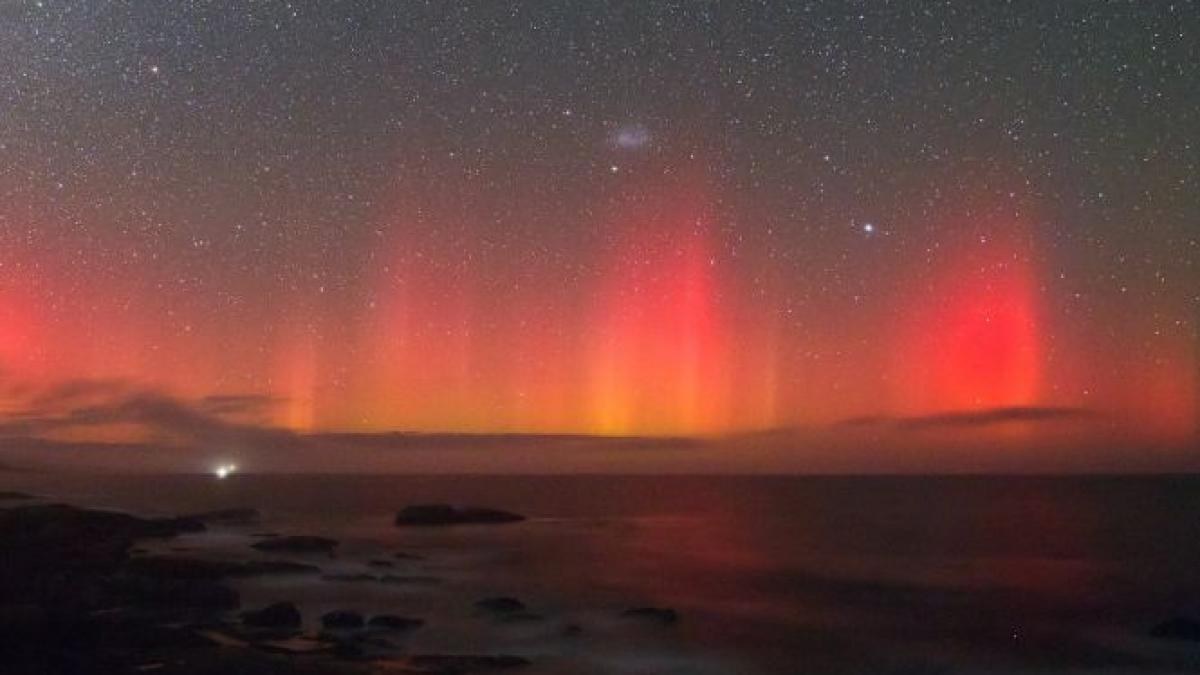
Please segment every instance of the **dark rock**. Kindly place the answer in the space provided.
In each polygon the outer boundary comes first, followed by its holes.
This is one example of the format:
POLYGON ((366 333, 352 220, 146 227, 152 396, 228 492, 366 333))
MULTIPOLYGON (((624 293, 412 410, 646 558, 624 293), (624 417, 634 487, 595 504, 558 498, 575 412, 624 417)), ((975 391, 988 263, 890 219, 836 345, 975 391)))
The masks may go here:
POLYGON ((420 561, 425 560, 425 557, 421 555, 413 553, 400 551, 393 554, 393 557, 399 560, 412 561, 420 561))
POLYGON ((413 630, 422 627, 425 622, 421 619, 411 618, 385 614, 371 617, 367 624, 371 628, 390 630, 413 630))
POLYGON ((526 610, 526 605, 518 599, 507 597, 494 597, 480 600, 475 603, 476 607, 490 612, 504 614, 522 612, 526 610))
POLYGON ((261 609, 242 612, 240 616, 243 624, 254 627, 271 628, 298 628, 302 622, 301 614, 294 604, 287 602, 281 602, 273 604, 261 609))
POLYGON ((59 504, 16 507, 0 511, 0 534, 8 545, 24 540, 35 540, 42 545, 87 545, 98 540, 130 540, 140 538, 165 538, 188 532, 203 531, 203 524, 189 519, 174 518, 145 519, 118 512, 86 509, 59 504))
POLYGON ((1153 637, 1166 639, 1200 641, 1200 621, 1188 617, 1176 616, 1153 627, 1150 632, 1153 637))
POLYGON ((523 667, 531 665, 530 661, 522 657, 513 655, 488 655, 484 656, 468 655, 417 655, 409 658, 408 664, 422 672, 440 675, 452 675, 469 673, 479 671, 507 669, 523 667))
POLYGON ((322 580, 340 582, 354 582, 359 583, 377 581, 380 579, 372 575, 364 573, 346 573, 344 574, 328 574, 322 576, 322 580))
POLYGON ((429 504, 427 505, 413 505, 405 508, 396 516, 395 524, 399 526, 442 526, 466 524, 499 524, 523 521, 525 517, 515 513, 494 509, 475 507, 466 507, 458 508, 445 504, 429 504))
POLYGON ((203 522, 192 518, 183 517, 175 518, 161 518, 148 521, 155 532, 149 533, 145 536, 154 537, 172 537, 179 534, 204 532, 208 529, 203 522))
POLYGON ((387 560, 375 559, 368 562, 368 566, 379 568, 393 568, 396 564, 394 562, 387 560))
POLYGON ((385 574, 378 580, 383 583, 398 585, 408 585, 431 586, 441 584, 441 579, 432 576, 420 575, 403 575, 385 574))
POLYGON ((336 540, 315 536, 286 536, 269 539, 251 544, 253 548, 263 551, 301 553, 331 553, 339 545, 336 540))
POLYGON ((362 615, 355 612, 347 611, 332 611, 322 615, 321 620, 323 626, 328 629, 355 629, 363 627, 364 623, 364 619, 362 615))
POLYGON ((641 619, 653 621, 663 624, 674 624, 679 620, 679 616, 676 610, 670 608, 648 607, 639 607, 625 610, 621 614, 622 618, 641 619))
POLYGON ((544 616, 530 612, 515 612, 503 614, 497 618, 502 623, 509 624, 532 623, 540 622, 545 620, 544 616))
POLYGON ((128 559, 133 542, 139 539, 174 536, 190 526, 172 519, 145 519, 117 512, 83 509, 60 504, 23 506, 0 510, 0 598, 9 603, 31 602, 50 607, 71 607, 80 610, 110 607, 123 601, 113 596, 108 580, 128 559))
POLYGON ((261 516, 257 509, 245 507, 214 510, 188 515, 187 518, 209 524, 244 525, 257 523, 261 516))
POLYGON ((577 637, 583 633, 583 628, 579 624, 569 623, 563 627, 563 635, 566 637, 577 637))

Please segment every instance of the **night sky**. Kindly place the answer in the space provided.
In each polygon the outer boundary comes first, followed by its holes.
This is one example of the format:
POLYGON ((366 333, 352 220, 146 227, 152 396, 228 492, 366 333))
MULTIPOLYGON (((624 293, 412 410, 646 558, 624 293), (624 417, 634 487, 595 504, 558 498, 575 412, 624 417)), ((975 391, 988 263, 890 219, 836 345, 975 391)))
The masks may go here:
POLYGON ((9 413, 29 404, 30 393, 67 382, 116 382, 188 401, 250 395, 272 400, 269 423, 301 431, 357 430, 705 434, 820 425, 869 416, 905 417, 1002 408, 1084 409, 1151 436, 1178 437, 1196 432, 1200 362, 1200 5, 1194 2, 366 2, 81 2, 16 0, 0 3, 0 373, 7 384, 9 413))

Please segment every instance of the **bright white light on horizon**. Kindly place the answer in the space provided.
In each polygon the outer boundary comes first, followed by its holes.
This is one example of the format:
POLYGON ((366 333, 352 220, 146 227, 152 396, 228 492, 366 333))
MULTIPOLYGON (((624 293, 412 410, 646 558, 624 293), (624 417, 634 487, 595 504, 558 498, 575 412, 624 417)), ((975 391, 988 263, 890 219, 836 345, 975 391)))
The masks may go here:
POLYGON ((231 475, 237 471, 237 464, 223 464, 216 467, 213 472, 216 478, 220 479, 224 479, 231 475))

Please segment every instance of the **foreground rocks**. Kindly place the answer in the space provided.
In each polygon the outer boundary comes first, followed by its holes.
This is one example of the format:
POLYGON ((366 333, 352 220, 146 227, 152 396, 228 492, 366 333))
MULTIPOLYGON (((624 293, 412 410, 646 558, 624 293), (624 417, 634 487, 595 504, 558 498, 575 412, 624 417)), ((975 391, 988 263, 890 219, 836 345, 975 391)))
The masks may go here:
POLYGON ((509 597, 495 597, 479 600, 474 605, 479 609, 494 613, 503 614, 522 612, 526 611, 526 605, 518 599, 509 597))
POLYGON ((419 619, 384 614, 371 617, 367 625, 372 628, 396 631, 401 631, 414 630, 423 626, 425 622, 419 619))
MULTIPOLYGON (((321 574, 319 567, 290 560, 228 560, 203 557, 204 553, 160 554, 148 552, 175 547, 143 545, 143 555, 132 555, 141 540, 169 538, 206 529, 205 523, 240 525, 258 516, 253 509, 226 509, 177 518, 141 518, 127 514, 57 505, 22 505, 0 509, 0 675, 111 675, 153 671, 156 675, 311 674, 348 675, 386 666, 411 674, 444 675, 514 669, 531 664, 524 657, 504 654, 406 655, 414 644, 408 634, 425 626, 424 619, 390 614, 367 615, 348 609, 322 614, 319 631, 302 632, 304 616, 291 601, 244 608, 237 592, 225 583, 232 579, 280 574, 321 574)), ((400 514, 412 525, 439 525, 478 522, 514 522, 522 516, 488 509, 459 509, 436 505, 411 507, 400 514)), ((474 605, 484 619, 497 623, 546 621, 515 597, 498 596, 481 599, 474 605)), ((332 539, 309 536, 274 536, 252 545, 261 552, 333 554, 339 543, 332 539)), ((440 583, 431 576, 353 573, 327 576, 330 580, 409 584, 440 583)), ((620 614, 624 617, 670 625, 679 620, 674 609, 638 606, 620 614)), ((1190 627, 1173 624, 1164 630, 1164 637, 1187 637, 1190 627)), ((377 557, 368 565, 383 572, 395 564, 377 557)), ((563 636, 578 636, 583 627, 568 623, 563 636)), ((399 552, 394 560, 418 560, 420 556, 399 552)))
POLYGON ((297 607, 289 602, 279 602, 257 610, 243 611, 240 616, 244 625, 257 628, 299 628, 302 623, 302 617, 297 607))
POLYGON ((524 516, 514 513, 496 509, 477 507, 456 507, 445 504, 410 505, 399 512, 395 520, 396 526, 442 526, 476 524, 502 524, 518 522, 525 520, 524 516))
POLYGON ((356 629, 361 628, 366 624, 363 616, 356 612, 337 610, 339 611, 332 611, 322 615, 321 620, 322 626, 328 629, 356 629))
MULTIPOLYGON (((354 611, 328 612, 320 620, 327 631, 315 636, 299 633, 304 620, 299 608, 287 601, 244 610, 231 622, 228 615, 241 607, 238 593, 224 584, 224 580, 272 574, 320 574, 316 566, 285 560, 224 560, 176 555, 133 555, 140 540, 168 538, 205 530, 205 523, 241 525, 258 517, 252 509, 227 509, 178 518, 141 518, 128 514, 58 505, 24 505, 0 510, 0 671, 6 675, 111 675, 146 672, 164 675, 229 675, 233 673, 321 675, 347 675, 370 672, 370 660, 395 658, 394 638, 424 626, 424 620, 385 613, 367 618, 354 611)), ((523 657, 504 655, 423 655, 402 659, 404 672, 443 675, 515 668, 529 664, 523 657)), ((271 537, 254 545, 260 551, 294 553, 333 553, 339 542, 318 536, 271 537)), ((499 612, 523 606, 518 600, 501 598, 484 603, 499 612)), ((456 513, 455 519, 502 518, 468 510, 456 513)), ((396 576, 393 583, 438 581, 433 578, 396 576)))
POLYGON ((238 606, 237 593, 209 579, 169 578, 144 574, 131 565, 130 551, 136 540, 169 537, 204 529, 201 522, 190 519, 147 519, 116 512, 84 509, 54 504, 0 509, 0 663, 5 673, 103 673, 128 672, 131 661, 159 652, 208 649, 212 643, 185 625, 215 620, 221 612, 238 606))

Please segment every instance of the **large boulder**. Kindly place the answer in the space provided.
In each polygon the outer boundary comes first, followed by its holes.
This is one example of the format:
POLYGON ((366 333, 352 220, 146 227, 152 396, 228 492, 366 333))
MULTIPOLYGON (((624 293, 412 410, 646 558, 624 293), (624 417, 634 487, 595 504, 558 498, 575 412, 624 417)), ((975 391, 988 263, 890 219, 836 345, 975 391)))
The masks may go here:
POLYGON ((327 629, 358 629, 364 626, 364 617, 359 613, 348 611, 337 610, 328 612, 321 617, 322 626, 327 629))
POLYGON ((424 625, 424 620, 420 619, 397 616, 397 615, 384 614, 371 617, 367 623, 368 627, 377 629, 398 631, 405 630, 413 630, 424 625))
POLYGON ((456 507, 446 504, 409 505, 399 512, 395 519, 396 526, 442 526, 472 524, 502 524, 524 521, 525 517, 515 513, 496 509, 477 507, 456 507))
POLYGON ((511 613, 522 612, 526 610, 526 605, 518 599, 510 597, 493 597, 480 600, 475 603, 476 607, 483 610, 499 614, 507 614, 511 613))
POLYGON ((289 602, 279 602, 257 610, 247 610, 240 614, 243 625, 259 628, 298 628, 302 622, 302 617, 297 607, 289 602))

